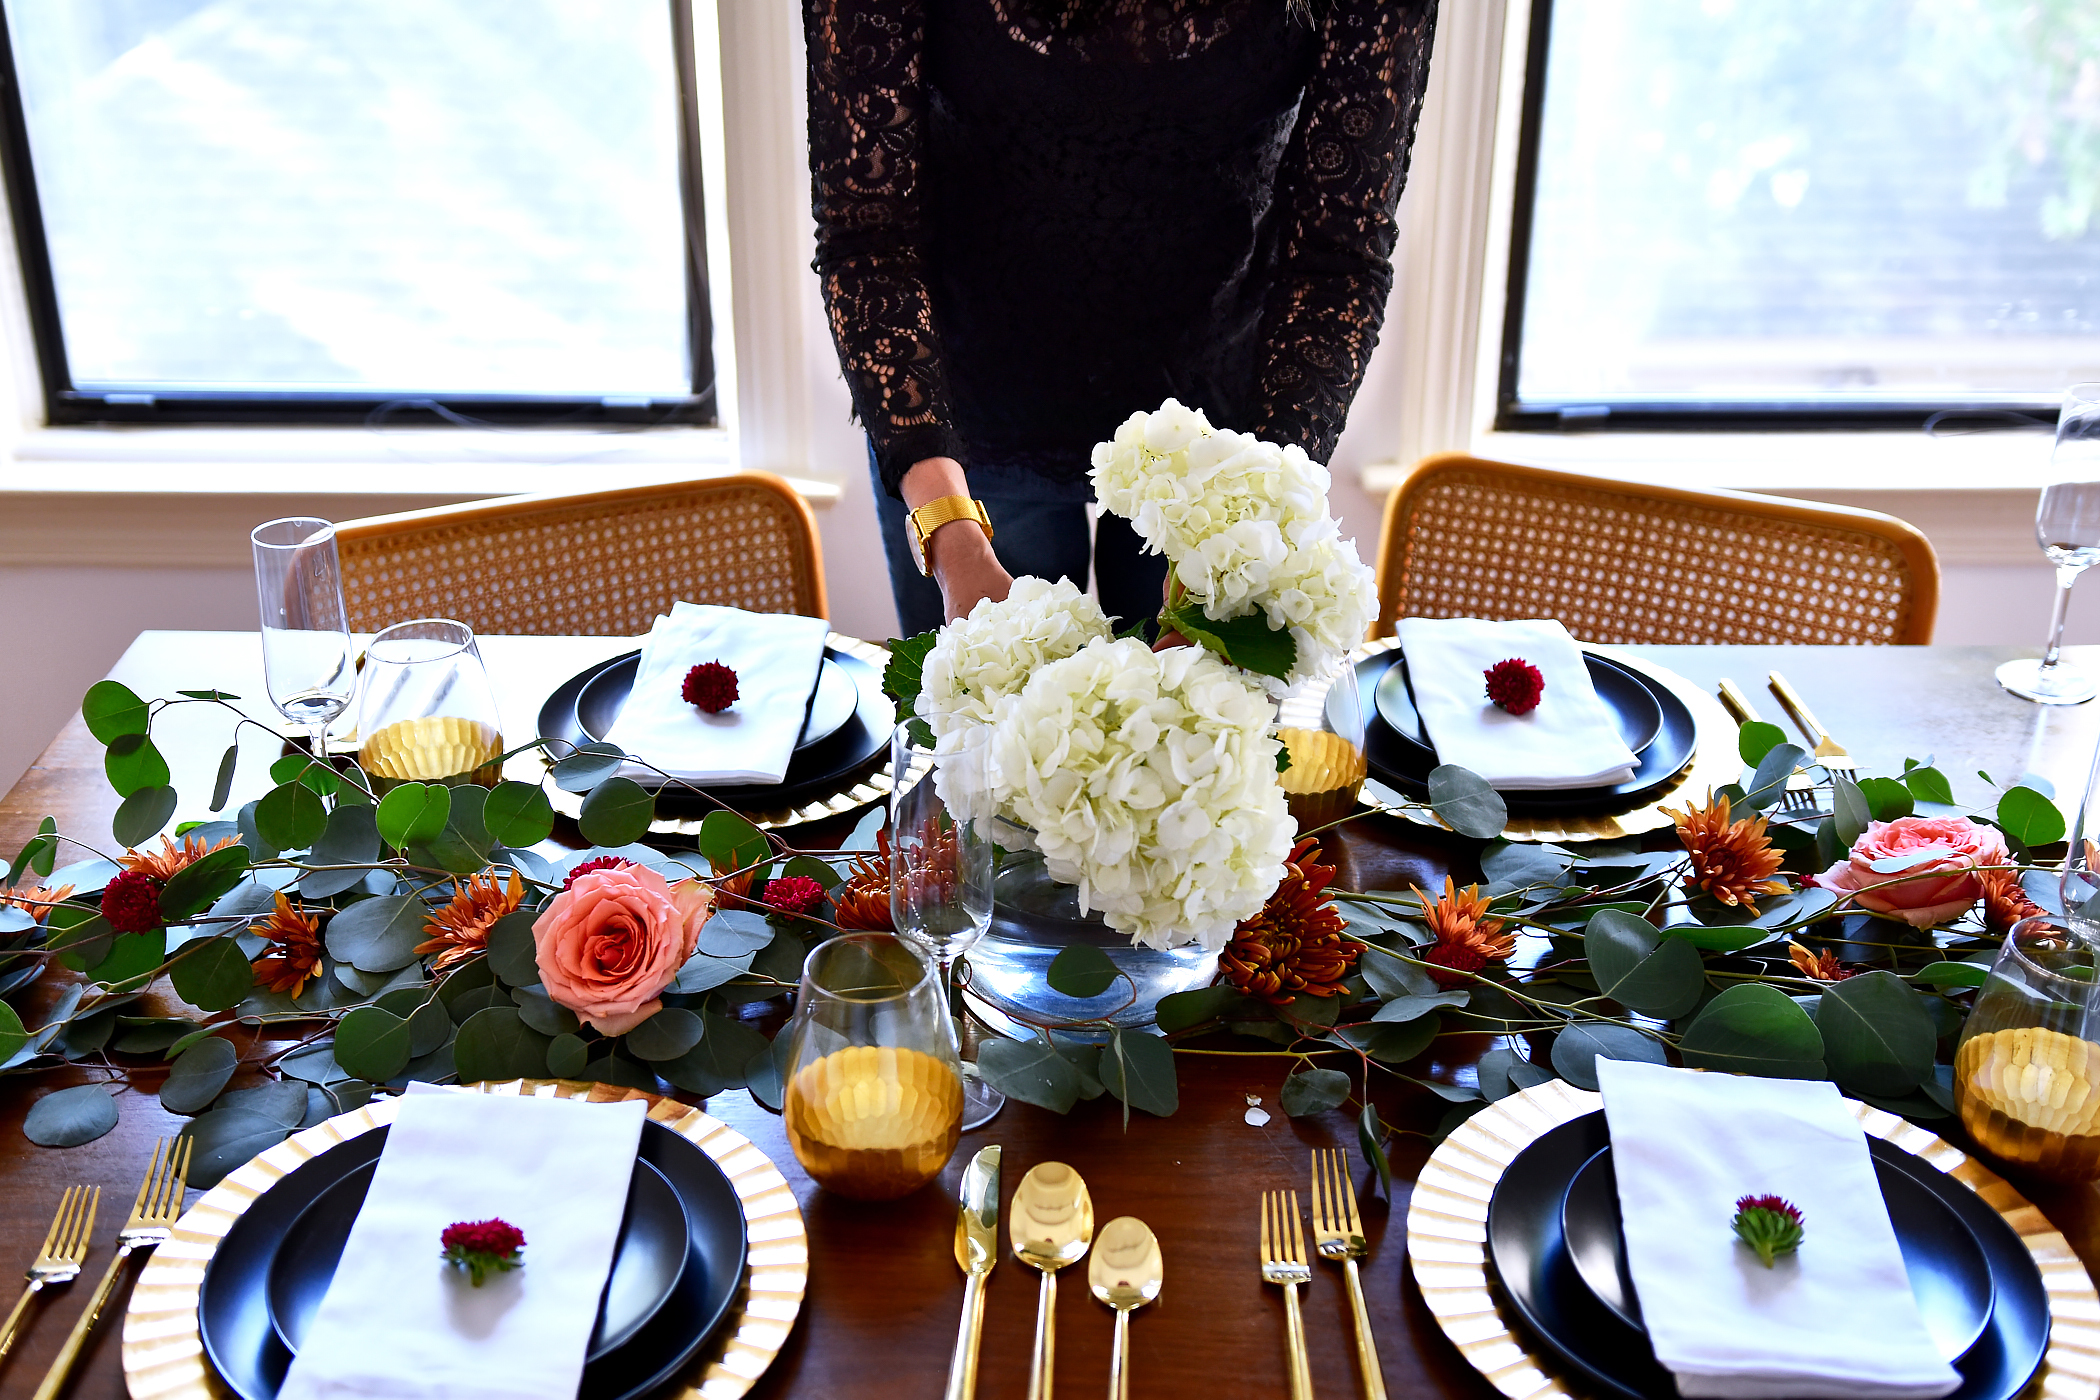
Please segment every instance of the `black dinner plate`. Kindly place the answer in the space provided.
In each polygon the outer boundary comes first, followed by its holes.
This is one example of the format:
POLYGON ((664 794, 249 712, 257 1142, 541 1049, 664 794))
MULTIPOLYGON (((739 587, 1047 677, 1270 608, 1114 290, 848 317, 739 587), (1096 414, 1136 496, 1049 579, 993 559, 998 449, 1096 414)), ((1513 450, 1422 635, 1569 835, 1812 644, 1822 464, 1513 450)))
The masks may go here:
MULTIPOLYGON (((1662 726, 1638 755, 1639 763, 1631 779, 1618 785, 1556 790, 1512 790, 1501 794, 1511 815, 1551 815, 1612 810, 1637 805, 1666 788, 1692 759, 1697 749, 1697 725, 1689 708, 1672 690, 1634 670, 1585 652, 1592 665, 1593 680, 1608 672, 1614 680, 1598 682, 1598 694, 1610 708, 1626 684, 1636 687, 1646 699, 1635 703, 1659 708, 1662 726)), ((1395 727, 1375 703, 1365 725, 1367 761, 1370 775, 1416 799, 1426 796, 1428 775, 1439 763, 1417 720, 1409 733, 1395 727)), ((1377 696, 1388 671, 1403 665, 1399 651, 1386 651, 1357 662, 1359 691, 1377 696)), ((1620 722, 1624 734, 1630 722, 1620 722)))
MULTIPOLYGON (((688 1254, 679 1283, 663 1306, 624 1346, 585 1367, 578 1400, 638 1400, 688 1365, 726 1316, 741 1283, 747 1240, 741 1206, 727 1177, 702 1150, 659 1123, 646 1121, 637 1155, 659 1170, 679 1196, 689 1223, 688 1254)), ((268 1275, 279 1243, 299 1214, 344 1176, 377 1159, 389 1130, 379 1127, 340 1144, 294 1169, 256 1200, 225 1235, 206 1270, 199 1299, 199 1328, 203 1347, 218 1375, 241 1400, 274 1400, 292 1357, 271 1326, 267 1298, 268 1275)))
MULTIPOLYGON (((1975 1236, 1954 1212, 1915 1175, 1900 1149, 1881 1144, 1870 1154, 1923 1323, 1948 1361, 1956 1361, 1974 1345, 1989 1322, 1994 1293, 1989 1264, 1975 1236)), ((1622 1321, 1645 1332, 1627 1258, 1611 1151, 1608 1145, 1584 1163, 1567 1189, 1562 1208, 1562 1228, 1569 1254, 1584 1285, 1622 1321)))
MULTIPOLYGON (((1636 672, 1602 656, 1584 652, 1584 658, 1595 692, 1611 715, 1622 740, 1636 756, 1650 746, 1663 728, 1662 706, 1647 681, 1636 672)), ((1433 755, 1433 748, 1414 703, 1406 660, 1404 655, 1382 675, 1373 700, 1377 712, 1401 739, 1412 741, 1433 755)))
MULTIPOLYGON (((592 740, 604 741, 629 697, 637 677, 641 653, 637 651, 616 658, 597 670, 582 690, 576 702, 576 722, 592 740)), ((817 681, 805 708, 805 721, 796 743, 797 752, 829 737, 854 717, 860 699, 852 679, 838 663, 826 655, 821 664, 817 681)))
MULTIPOLYGON (((751 784, 708 786, 704 798, 677 786, 664 786, 657 799, 657 810, 665 816, 686 816, 714 810, 717 803, 744 810, 765 811, 827 798, 858 772, 870 770, 885 759, 895 722, 895 706, 882 692, 880 671, 866 661, 834 648, 827 648, 826 661, 837 666, 852 683, 858 701, 852 716, 831 735, 794 753, 781 785, 751 784)), ((577 745, 592 742, 577 713, 582 696, 598 675, 628 659, 621 656, 589 668, 566 681, 549 695, 539 715, 539 735, 577 745)), ((556 745, 556 755, 567 751, 556 745)))
MULTIPOLYGON (((633 1168, 625 1211, 586 1357, 593 1362, 627 1342, 669 1299, 686 1267, 690 1229, 682 1201, 658 1168, 638 1157, 633 1168)), ((287 1350, 296 1354, 332 1279, 377 1167, 376 1158, 347 1172, 303 1210, 279 1243, 268 1273, 267 1300, 272 1326, 287 1350)))
MULTIPOLYGON (((1605 1117, 1600 1110, 1550 1130, 1518 1155, 1503 1174, 1488 1208, 1488 1251, 1496 1280, 1525 1326, 1560 1359, 1603 1392, 1633 1400, 1676 1400, 1678 1393, 1670 1374, 1656 1362, 1645 1334, 1620 1319, 1585 1286, 1574 1265, 1561 1224, 1563 1201, 1578 1170, 1610 1142, 1605 1117)), ((1891 1153, 1906 1172, 1940 1199, 1967 1226, 1989 1262, 1994 1298, 1988 1325, 1975 1345, 1955 1364, 1963 1379, 1951 1400, 2011 1400, 2023 1391, 2041 1364, 2049 1335, 2050 1308, 2040 1273, 2021 1239, 1989 1205, 1964 1185, 1890 1145, 1869 1140, 1877 1161, 1891 1153)))

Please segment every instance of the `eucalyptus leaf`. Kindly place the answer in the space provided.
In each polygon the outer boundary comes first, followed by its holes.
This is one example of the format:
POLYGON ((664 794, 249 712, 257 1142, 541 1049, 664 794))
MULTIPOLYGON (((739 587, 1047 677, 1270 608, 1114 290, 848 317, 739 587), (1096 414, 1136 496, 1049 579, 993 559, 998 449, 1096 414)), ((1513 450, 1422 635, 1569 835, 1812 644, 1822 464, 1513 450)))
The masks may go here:
POLYGON ((1103 995, 1120 975, 1119 970, 1103 951, 1090 944, 1074 943, 1061 950, 1051 961, 1046 972, 1046 981, 1055 992, 1079 1000, 1088 1000, 1103 995))
POLYGON ((673 1060, 656 1062, 653 1069, 667 1081, 689 1092, 707 1096, 744 1086, 752 1059, 767 1046, 767 1038, 751 1026, 710 1011, 701 1015, 703 1029, 700 1042, 685 1054, 673 1060))
POLYGON ((1599 1087, 1595 1067, 1595 1061, 1601 1058, 1665 1064, 1668 1056, 1657 1041, 1628 1026, 1606 1023, 1583 1022, 1570 1024, 1555 1037, 1551 1052, 1552 1065, 1565 1079, 1581 1088, 1594 1091, 1599 1087))
POLYGON ((55 819, 46 815, 39 823, 36 834, 24 846, 11 864, 15 872, 27 871, 40 877, 49 877, 52 873, 57 846, 55 819))
POLYGON ((1705 986, 1705 969, 1696 947, 1681 938, 1664 938, 1643 919, 1608 908, 1593 915, 1584 933, 1584 949, 1600 995, 1616 1000, 1634 1012, 1671 1020, 1696 1008, 1705 986))
POLYGON ((505 780, 492 790, 484 807, 483 818, 487 833, 504 846, 528 847, 548 838, 554 827, 554 814, 550 801, 540 785, 505 780))
POLYGON ((773 850, 764 834, 745 817, 730 811, 713 811, 703 819, 697 842, 700 852, 713 868, 724 873, 745 869, 766 860, 773 850))
POLYGON ((1373 1023, 1406 1023, 1432 1013, 1443 1007, 1464 1007, 1471 999, 1470 991, 1459 990, 1420 995, 1410 994, 1385 1000, 1373 1018, 1373 1023))
POLYGON ((120 682, 105 679, 95 683, 86 692, 81 705, 82 716, 89 731, 98 742, 109 745, 126 736, 147 734, 151 708, 136 693, 120 682))
POLYGON ((2011 837, 2026 847, 2048 845, 2063 840, 2066 828, 2064 818, 2051 800, 2033 787, 2017 786, 2006 790, 2001 796, 1995 814, 1998 825, 2011 837))
POLYGON ((409 1051, 412 1059, 419 1059, 433 1053, 448 1043, 454 1034, 454 1025, 443 1003, 432 997, 409 1012, 406 1019, 410 1037, 409 1051))
POLYGON ((1984 964, 1963 962, 1939 961, 1927 965, 1913 974, 1914 980, 1945 988, 1968 988, 1981 987, 1988 978, 1989 969, 1984 964))
POLYGON ((189 918, 214 906, 218 900, 244 881, 250 864, 249 851, 237 843, 213 851, 179 871, 169 879, 161 891, 159 905, 164 920, 172 921, 189 918))
POLYGON ((167 936, 165 929, 157 929, 145 933, 117 935, 107 955, 86 970, 86 980, 109 988, 114 991, 139 991, 156 975, 166 956, 167 936))
POLYGON ((1566 882, 1573 862, 1565 855, 1535 844, 1504 843, 1485 850, 1480 859, 1482 870, 1489 880, 1488 894, 1497 895, 1514 889, 1537 886, 1557 888, 1566 882))
POLYGON ((783 1108, 788 1057, 791 1047, 791 1036, 781 1034, 766 1049, 754 1055, 746 1068, 747 1086, 753 1097, 769 1108, 779 1111, 783 1108))
POLYGON ((769 945, 774 940, 777 931, 760 915, 747 910, 729 910, 716 913, 702 928, 696 948, 699 954, 722 958, 750 954, 769 945))
POLYGON ((338 1064, 353 1077, 373 1082, 384 1082, 398 1075, 412 1059, 409 1022, 376 1006, 364 1006, 348 1012, 337 1025, 334 1052, 338 1064))
POLYGON ((220 1097, 214 1111, 251 1112, 277 1120, 287 1130, 298 1130, 306 1114, 309 1088, 300 1082, 276 1082, 242 1090, 227 1092, 220 1097))
POLYGON ((457 1077, 462 1084, 540 1077, 547 1073, 547 1057, 551 1038, 527 1027, 514 1005, 488 1006, 468 1017, 459 1027, 452 1048, 457 1077))
POLYGON ((178 800, 175 788, 164 785, 140 788, 125 798, 112 818, 111 833, 117 844, 127 847, 142 846, 165 827, 174 814, 178 800))
POLYGON ((1507 807, 1501 796, 1479 775, 1456 765, 1441 764, 1430 772, 1427 785, 1431 808, 1435 815, 1455 832, 1479 839, 1490 839, 1499 836, 1507 823, 1507 807))
POLYGON ((638 1059, 652 1062, 676 1059, 690 1051, 700 1041, 703 1031, 702 1019, 690 1010, 674 1007, 664 1007, 621 1037, 626 1050, 638 1059))
POLYGON ((191 1141, 188 1182, 191 1189, 209 1189, 234 1170, 289 1136, 289 1130, 276 1118, 266 1114, 234 1109, 222 1109, 199 1115, 181 1134, 191 1141))
POLYGON ((25 1027, 13 1007, 4 1002, 0 1002, 0 1065, 10 1060, 26 1046, 29 1038, 25 1027))
POLYGON ((1864 833, 1872 818, 1871 806, 1855 782, 1841 773, 1833 773, 1831 777, 1833 810, 1832 815, 1838 840, 1849 849, 1864 833))
POLYGON ((1359 1143, 1367 1161, 1375 1171, 1382 1190, 1390 1202, 1391 1196, 1391 1167, 1383 1145, 1384 1136, 1374 1104, 1368 1101, 1364 1105, 1358 1120, 1359 1143))
POLYGON ((543 1034, 553 1036, 578 1033, 581 1023, 575 1013, 555 1003, 540 987, 514 989, 510 997, 528 1027, 543 1034))
POLYGON ((625 760, 625 752, 617 746, 600 742, 593 742, 581 746, 573 753, 553 764, 551 775, 557 787, 572 793, 586 793, 603 781, 615 775, 625 760))
POLYGON ((23 1122, 24 1136, 39 1146, 58 1148, 75 1147, 100 1138, 116 1126, 120 1114, 114 1098, 100 1085, 89 1084, 58 1090, 42 1097, 30 1108, 23 1122))
POLYGON ((207 1108, 229 1082, 239 1063, 239 1052, 231 1042, 221 1037, 211 1036, 197 1042, 184 1051, 172 1062, 160 1092, 161 1105, 171 1113, 194 1114, 207 1108))
POLYGON ((678 995, 696 995, 723 985, 749 972, 755 955, 751 950, 732 957, 696 952, 682 967, 676 979, 665 991, 678 995))
POLYGON ((1831 1077, 1848 1092, 1894 1097, 1910 1092, 1932 1073, 1937 1039, 1936 1029, 1912 988, 1890 972, 1875 970, 1824 986, 1814 1020, 1824 1043, 1824 1057, 1831 1077))
POLYGON ((1687 1066, 1772 1077, 1820 1079, 1826 1076, 1823 1037, 1808 1013, 1777 988, 1761 983, 1740 983, 1720 993, 1703 1008, 1684 1031, 1679 1048, 1687 1066))
POLYGON ((1784 732, 1775 724, 1755 720, 1742 723, 1738 737, 1738 751, 1743 762, 1755 768, 1771 750, 1786 742, 1784 732))
POLYGON ((1303 1117, 1335 1109, 1347 1101, 1354 1085, 1347 1074, 1339 1070, 1324 1068, 1311 1068, 1293 1073, 1284 1079, 1279 1098, 1284 1112, 1291 1117, 1303 1117))
POLYGON ((1079 1099, 1079 1077, 1076 1068, 1043 1041, 999 1038, 985 1041, 979 1047, 978 1067, 987 1084, 1007 1097, 1061 1114, 1069 1112, 1079 1099))
POLYGON ((127 797, 144 788, 168 785, 171 774, 165 759, 144 732, 121 735, 109 745, 104 757, 105 775, 111 786, 120 796, 127 797))
POLYGON ((329 954, 366 972, 388 972, 415 961, 415 947, 425 940, 426 909, 421 900, 411 896, 390 896, 363 900, 335 914, 326 926, 325 939, 329 954))
POLYGON ((187 950, 169 971, 175 992, 185 1002, 207 1012, 226 1010, 238 1005, 254 988, 254 979, 251 961, 242 951, 235 936, 221 935, 187 950))
POLYGON ((254 817, 257 832, 265 843, 279 851, 309 848, 321 836, 326 826, 328 815, 320 797, 304 784, 294 782, 278 785, 257 802, 254 817))
POLYGON ((336 1062, 332 1046, 323 1046, 293 1055, 280 1062, 278 1068, 287 1076, 317 1085, 330 1085, 353 1077, 336 1062))
POLYGON ((376 821, 376 808, 370 805, 338 805, 329 815, 321 837, 314 844, 308 856, 308 864, 345 867, 340 869, 311 871, 303 876, 300 883, 300 893, 310 899, 327 899, 361 884, 368 872, 365 868, 379 861, 383 852, 376 821))
POLYGON ((491 927, 487 942, 487 962, 496 977, 510 987, 538 986, 541 981, 537 963, 537 948, 532 928, 540 914, 534 910, 520 909, 504 916, 491 927))
POLYGON ((1910 790, 1917 800, 1951 806, 1955 801, 1950 782, 1940 770, 1929 765, 1909 769, 1903 776, 1902 781, 1910 790))
POLYGON ((411 782, 394 787, 380 798, 375 814, 377 832, 387 845, 400 851, 413 843, 434 840, 443 834, 450 816, 452 797, 450 790, 442 785, 411 782))
POLYGON ((239 755, 239 746, 237 741, 228 746, 223 755, 218 769, 209 806, 210 811, 216 813, 222 810, 229 799, 239 755))
POLYGON ((1782 742, 1770 748, 1757 763, 1744 798, 1744 805, 1753 810, 1764 810, 1776 804, 1784 794, 1785 784, 1799 766, 1806 751, 1797 745, 1782 742))
POLYGON ((1915 809, 1914 793, 1903 782, 1885 777, 1866 777, 1858 780, 1858 788, 1867 801, 1872 818, 1877 821, 1892 821, 1911 815, 1915 809))
POLYGON ((1359 969, 1372 990, 1385 1000, 1396 1000, 1404 997, 1433 995, 1441 989, 1432 976, 1425 969, 1384 950, 1371 947, 1359 958, 1359 969))
POLYGON ((579 829, 585 838, 596 844, 617 845, 639 840, 647 834, 654 815, 654 800, 648 792, 631 779, 615 776, 598 782, 585 797, 578 818, 579 829))
POLYGON ((1169 994, 1157 1003, 1156 1022, 1162 1033, 1173 1033, 1215 1019, 1240 1001, 1242 995, 1230 985, 1218 985, 1169 994))
POLYGON ((588 1047, 580 1037, 572 1032, 554 1035, 548 1050, 548 1073, 558 1079, 574 1079, 585 1072, 588 1059, 588 1047))

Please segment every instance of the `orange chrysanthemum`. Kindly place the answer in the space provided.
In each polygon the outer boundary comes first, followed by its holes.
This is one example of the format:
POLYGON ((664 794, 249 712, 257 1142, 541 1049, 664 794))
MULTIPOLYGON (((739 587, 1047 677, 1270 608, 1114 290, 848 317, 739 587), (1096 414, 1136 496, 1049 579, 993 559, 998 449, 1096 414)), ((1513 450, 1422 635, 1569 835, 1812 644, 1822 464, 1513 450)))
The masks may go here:
POLYGON ((309 980, 320 975, 323 966, 319 919, 294 906, 283 892, 276 893, 274 910, 266 921, 252 926, 250 931, 269 940, 270 946, 251 963, 257 985, 271 991, 297 997, 309 980))
POLYGON ((435 952, 439 954, 431 970, 442 971, 486 950, 488 933, 496 922, 519 907, 525 894, 522 880, 515 870, 510 871, 507 886, 493 869, 473 876, 464 883, 456 882, 454 898, 431 914, 423 930, 431 936, 414 950, 418 955, 435 952))
POLYGON ((1724 795, 1710 798, 1706 807, 1688 807, 1683 811, 1663 810, 1675 820, 1678 837, 1691 857, 1691 884, 1723 903, 1756 914, 1755 897, 1785 893, 1786 883, 1769 878, 1783 865, 1784 855, 1773 847, 1766 835, 1768 818, 1763 814, 1731 822, 1731 800, 1724 795))
POLYGON ((1843 969, 1833 954, 1826 950, 1818 952, 1796 942, 1789 941, 1789 958, 1803 976, 1817 982, 1834 983, 1854 976, 1854 972, 1843 969))
POLYGON ((1977 872, 1982 891, 1982 906, 1987 925, 1994 928, 2007 928, 2023 919, 2043 914, 2044 910, 2027 896, 2017 870, 2002 868, 1977 872))
POLYGON ((887 829, 877 832, 878 856, 861 856, 853 861, 850 875, 832 891, 835 923, 843 930, 894 931, 888 871, 889 843, 887 829))
POLYGON ((1506 960, 1515 949, 1515 936, 1504 932, 1505 922, 1488 914, 1492 902, 1475 883, 1462 892, 1456 889, 1454 880, 1447 876, 1444 894, 1433 900, 1418 886, 1413 890, 1423 906, 1423 920, 1436 941, 1423 954, 1423 960, 1432 964, 1431 975, 1442 987, 1462 986, 1490 962, 1506 960))
POLYGON ((1243 993, 1278 1006, 1291 1004, 1299 993, 1321 998, 1338 996, 1364 945, 1345 936, 1346 925, 1326 891, 1336 876, 1336 868, 1317 861, 1320 850, 1316 837, 1298 840, 1287 861, 1285 875, 1260 912, 1240 923, 1219 959, 1220 976, 1243 993))
POLYGON ((237 836, 225 836, 207 846, 201 838, 184 835, 179 846, 168 836, 162 835, 160 849, 143 852, 129 848, 119 860, 119 864, 125 869, 145 874, 158 881, 164 883, 178 872, 217 851, 237 843, 237 836))
POLYGON ((56 887, 38 885, 16 886, 0 886, 0 907, 12 906, 23 910, 33 918, 41 920, 50 907, 62 902, 72 894, 75 887, 69 884, 56 887))

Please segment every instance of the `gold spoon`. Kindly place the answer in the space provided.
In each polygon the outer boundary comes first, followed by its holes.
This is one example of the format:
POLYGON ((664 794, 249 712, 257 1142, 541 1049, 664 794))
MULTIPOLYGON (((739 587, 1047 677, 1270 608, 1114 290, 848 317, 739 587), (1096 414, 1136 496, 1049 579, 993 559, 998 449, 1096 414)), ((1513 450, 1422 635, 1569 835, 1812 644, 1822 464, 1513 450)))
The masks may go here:
POLYGON ((1009 1230, 1015 1257, 1042 1273, 1028 1400, 1050 1400, 1054 1353, 1055 1272, 1085 1256, 1093 1236, 1093 1209, 1085 1183, 1074 1169, 1059 1162, 1042 1162, 1029 1170, 1012 1197, 1009 1230))
POLYGON ((1089 1283, 1093 1296, 1116 1311, 1116 1323, 1109 1400, 1128 1400, 1128 1342, 1130 1313, 1159 1296, 1163 1280, 1163 1262, 1156 1236, 1142 1221, 1129 1216, 1116 1218, 1103 1226, 1089 1264, 1089 1283))

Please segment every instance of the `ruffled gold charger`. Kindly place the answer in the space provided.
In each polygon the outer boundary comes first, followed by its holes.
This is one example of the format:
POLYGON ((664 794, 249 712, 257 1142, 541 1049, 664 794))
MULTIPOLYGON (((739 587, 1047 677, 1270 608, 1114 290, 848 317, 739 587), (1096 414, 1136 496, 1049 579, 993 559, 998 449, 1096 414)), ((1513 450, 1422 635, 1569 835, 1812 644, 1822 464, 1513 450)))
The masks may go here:
MULTIPOLYGON (((681 1400, 733 1400, 746 1394, 778 1356, 801 1309, 808 1283, 808 1242, 802 1215, 784 1176, 749 1140, 717 1120, 672 1099, 631 1089, 566 1081, 526 1080, 468 1086, 478 1092, 601 1101, 647 1100, 650 1117, 700 1147, 727 1175, 745 1216, 748 1242, 744 1282, 721 1329, 675 1385, 659 1394, 681 1400)), ((204 1354, 198 1323, 199 1295, 206 1267, 235 1222, 265 1191, 303 1163, 344 1141, 391 1122, 400 1101, 385 1098, 302 1131, 235 1170, 188 1209, 166 1242, 153 1252, 130 1298, 123 1326, 122 1365, 133 1400, 218 1400, 229 1395, 204 1354)))
MULTIPOLYGON (((1505 1098, 1471 1117, 1435 1150, 1416 1181, 1407 1212, 1407 1246, 1416 1283, 1437 1323, 1465 1357, 1501 1394, 1519 1400, 1582 1395, 1561 1375, 1557 1364, 1519 1328, 1491 1280, 1487 1248, 1488 1205, 1503 1174, 1521 1152, 1553 1128, 1602 1108, 1603 1096, 1556 1080, 1505 1098)), ((2100 1395, 2100 1295, 2066 1238, 2004 1180, 1962 1151, 1900 1117, 1851 1101, 1864 1131, 1913 1154, 1974 1190, 2021 1237, 2040 1272, 2051 1309, 2049 1343, 2039 1372, 2025 1394, 2055 1400, 2096 1400, 2100 1395)))

